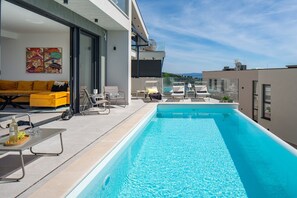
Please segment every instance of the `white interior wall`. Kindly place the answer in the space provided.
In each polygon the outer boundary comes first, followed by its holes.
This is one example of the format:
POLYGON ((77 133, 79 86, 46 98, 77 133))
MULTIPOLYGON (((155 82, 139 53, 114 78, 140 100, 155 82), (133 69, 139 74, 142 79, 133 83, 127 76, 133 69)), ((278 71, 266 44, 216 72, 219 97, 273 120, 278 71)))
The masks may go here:
POLYGON ((1 56, 2 56, 1 63, 1 79, 10 80, 69 80, 70 72, 70 35, 69 31, 64 33, 34 33, 26 34, 18 33, 18 39, 1 38, 1 49, 2 47, 1 56), (62 73, 60 74, 32 73, 26 73, 26 47, 62 47, 62 73))
POLYGON ((130 57, 131 40, 128 31, 108 31, 107 50, 107 62, 106 73, 107 85, 112 86, 118 86, 121 91, 125 92, 126 98, 126 103, 130 104, 131 96, 131 55, 130 57))

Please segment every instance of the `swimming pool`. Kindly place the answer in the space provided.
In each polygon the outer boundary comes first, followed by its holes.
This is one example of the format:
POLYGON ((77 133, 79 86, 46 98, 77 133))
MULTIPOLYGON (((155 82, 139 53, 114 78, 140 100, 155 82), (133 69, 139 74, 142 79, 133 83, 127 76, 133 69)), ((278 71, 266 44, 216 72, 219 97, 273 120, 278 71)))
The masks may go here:
POLYGON ((207 105, 166 105, 158 105, 157 110, 150 115, 100 164, 67 196, 72 197, 178 197, 293 197, 297 196, 296 182, 297 170, 297 155, 295 150, 233 108, 219 108, 207 105))

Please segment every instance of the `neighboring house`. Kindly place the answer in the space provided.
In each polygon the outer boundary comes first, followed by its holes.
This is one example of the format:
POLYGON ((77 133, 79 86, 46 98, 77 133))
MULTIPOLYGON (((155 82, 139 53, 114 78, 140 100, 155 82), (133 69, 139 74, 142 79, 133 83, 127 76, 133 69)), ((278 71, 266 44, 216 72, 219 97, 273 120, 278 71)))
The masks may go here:
MULTIPOLYGON (((131 89, 131 93, 137 93, 137 91, 141 90, 145 90, 147 80, 148 81, 157 81, 158 89, 161 93, 163 89, 163 83, 162 72, 163 64, 165 57, 165 50, 161 48, 155 48, 151 46, 146 46, 148 47, 140 47, 135 49, 135 47, 132 52, 133 53, 134 52, 139 55, 135 56, 132 56, 131 72, 132 78, 131 89)), ((137 44, 133 45, 137 46, 137 44)), ((150 40, 149 43, 150 45, 150 40)))
POLYGON ((297 105, 297 67, 290 68, 268 69, 258 69, 235 71, 203 71, 203 79, 208 82, 209 89, 213 91, 216 81, 218 86, 223 81, 225 84, 223 87, 217 86, 217 92, 223 92, 229 87, 225 83, 235 82, 236 87, 233 89, 239 103, 239 110, 258 123, 269 130, 276 135, 288 142, 297 145, 297 125, 296 121, 297 105))
MULTIPOLYGON (((131 86, 131 93, 136 93, 140 91, 145 89, 146 83, 148 81, 158 81, 158 90, 162 91, 163 87, 162 70, 165 57, 165 46, 154 41, 153 39, 145 40, 141 34, 133 28, 132 35, 132 51, 131 56, 132 54, 131 75, 132 79, 131 86)), ((135 27, 135 23, 131 26, 135 27)))
POLYGON ((80 93, 81 87, 86 87, 91 93, 93 89, 98 89, 101 93, 104 85, 118 85, 119 89, 125 92, 127 97, 126 102, 128 105, 131 100, 131 60, 135 55, 131 48, 133 43, 132 39, 136 32, 141 36, 143 45, 147 44, 149 37, 140 12, 135 0, 44 0, 40 1, 32 0, 1 0, 1 63, 0 67, 1 71, 1 75, 0 79, 7 80, 68 80, 71 88, 71 106, 75 112, 79 112, 80 102, 80 93), (26 48, 61 48, 62 52, 62 67, 59 74, 41 73, 30 73, 26 72, 26 48))

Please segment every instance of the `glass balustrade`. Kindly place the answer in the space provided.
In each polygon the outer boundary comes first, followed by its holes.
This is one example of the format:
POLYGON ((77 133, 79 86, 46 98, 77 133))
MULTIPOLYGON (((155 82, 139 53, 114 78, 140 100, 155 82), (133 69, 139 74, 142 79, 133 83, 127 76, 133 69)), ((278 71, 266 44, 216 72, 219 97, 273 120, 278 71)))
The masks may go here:
POLYGON ((128 7, 128 3, 129 5, 128 0, 109 0, 112 1, 119 9, 120 7, 120 11, 121 9, 128 17, 128 10, 129 12, 128 7))

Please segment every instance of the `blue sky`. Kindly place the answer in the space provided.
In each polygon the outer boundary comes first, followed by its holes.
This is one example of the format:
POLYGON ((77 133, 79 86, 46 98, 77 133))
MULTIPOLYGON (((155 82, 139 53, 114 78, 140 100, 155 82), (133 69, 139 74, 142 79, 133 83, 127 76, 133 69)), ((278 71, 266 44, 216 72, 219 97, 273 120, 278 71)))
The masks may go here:
POLYGON ((262 68, 283 67, 290 64, 297 64, 297 4, 296 0, 137 0, 138 4, 150 36, 150 38, 154 39, 161 45, 165 45, 166 56, 163 68, 164 72, 181 73, 198 72, 210 70, 221 70, 225 65, 234 67, 234 60, 237 59, 249 68, 262 68))

